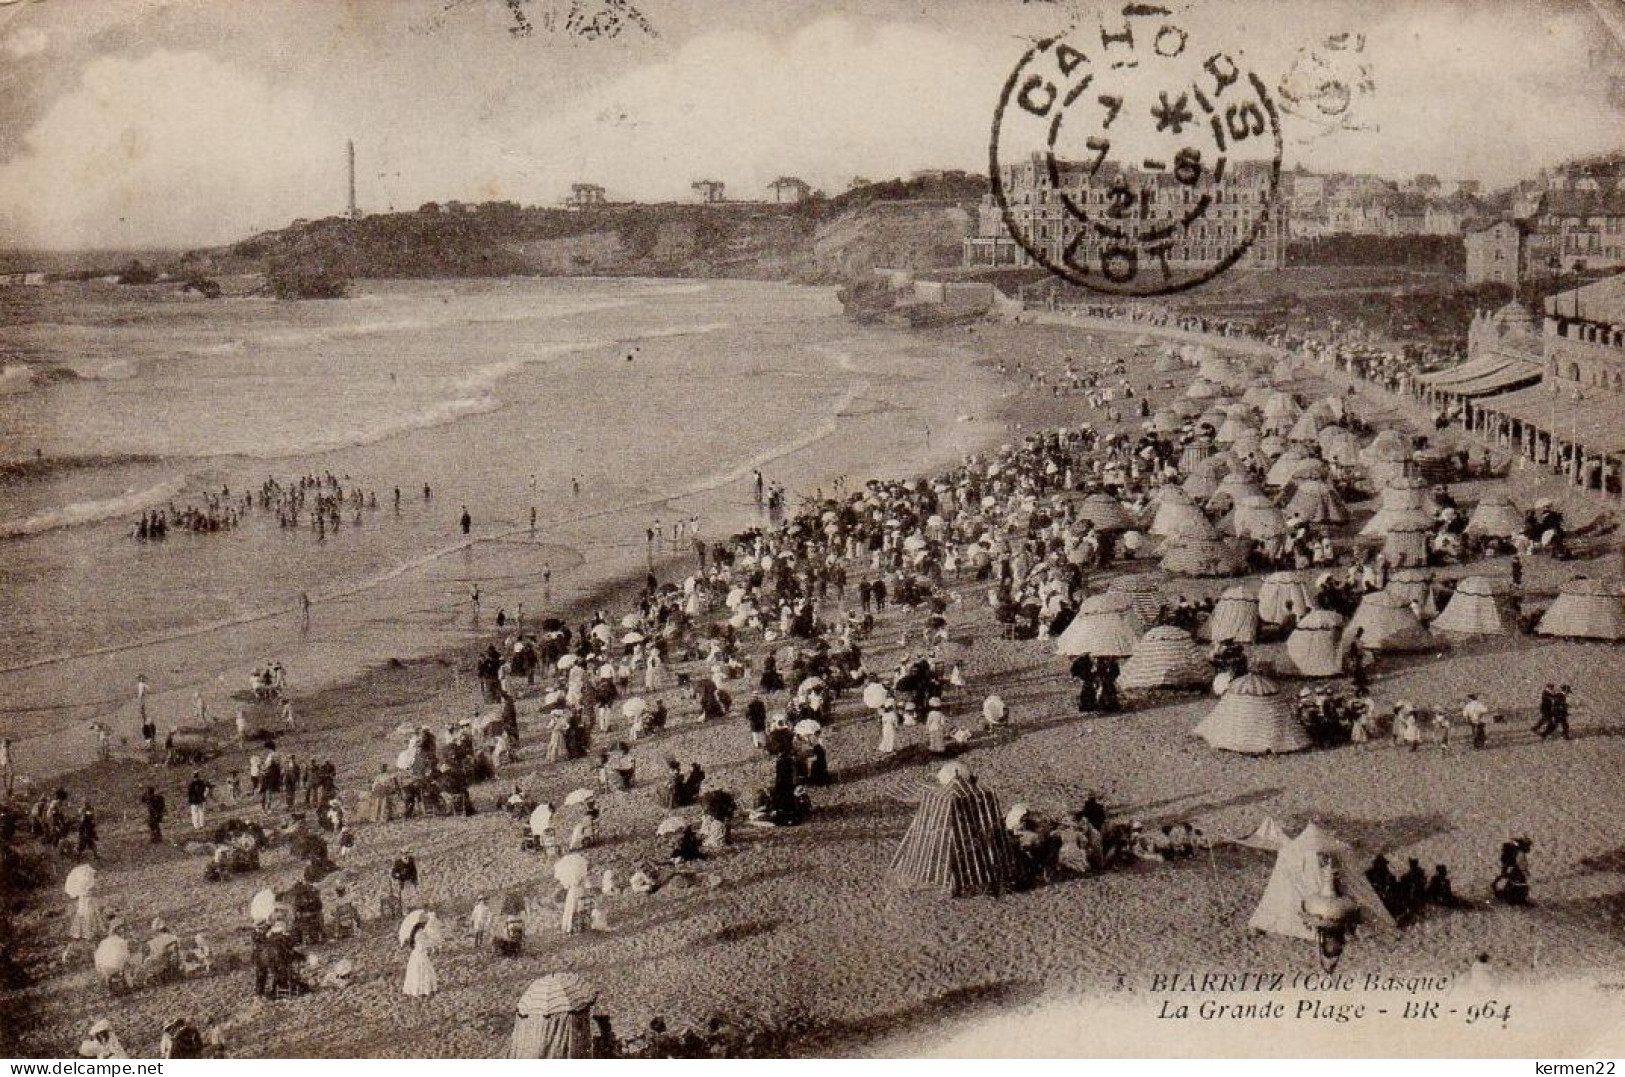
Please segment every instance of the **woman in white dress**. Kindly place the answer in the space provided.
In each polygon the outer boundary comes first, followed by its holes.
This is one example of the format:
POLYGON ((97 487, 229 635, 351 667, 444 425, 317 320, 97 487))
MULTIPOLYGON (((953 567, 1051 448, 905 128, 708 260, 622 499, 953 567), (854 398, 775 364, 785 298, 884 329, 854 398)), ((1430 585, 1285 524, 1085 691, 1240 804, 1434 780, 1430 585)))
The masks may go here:
POLYGON ((413 930, 407 941, 411 951, 407 964, 402 990, 404 995, 410 997, 430 997, 438 990, 437 976, 430 954, 439 941, 438 921, 432 912, 426 914, 421 921, 413 930))

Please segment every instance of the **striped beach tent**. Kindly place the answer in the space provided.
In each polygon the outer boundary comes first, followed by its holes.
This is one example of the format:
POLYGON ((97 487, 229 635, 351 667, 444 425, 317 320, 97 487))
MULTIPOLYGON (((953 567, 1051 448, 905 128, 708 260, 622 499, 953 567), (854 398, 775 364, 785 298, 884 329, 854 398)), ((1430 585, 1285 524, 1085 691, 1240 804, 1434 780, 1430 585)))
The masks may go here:
POLYGON ((1194 537, 1187 535, 1169 539, 1160 565, 1167 572, 1194 577, 1220 577, 1239 574, 1245 569, 1246 559, 1245 552, 1233 543, 1222 539, 1194 537))
POLYGON ((1281 693, 1275 681, 1253 672, 1236 679, 1226 689, 1222 698, 1194 731, 1215 748, 1245 754, 1279 754, 1306 750, 1312 743, 1307 732, 1294 714, 1289 699, 1281 693))
POLYGON ((567 972, 541 977, 530 984, 517 1002, 514 1025, 506 1057, 516 1059, 593 1058, 592 1012, 597 996, 577 974, 567 972))
POLYGON ((1504 538, 1509 538, 1522 533, 1524 526, 1524 515, 1505 494, 1493 493, 1484 497, 1474 508, 1467 522, 1466 529, 1467 534, 1504 538))
POLYGON ((1286 534, 1287 529, 1285 517, 1279 508, 1265 495, 1250 495, 1239 501, 1228 518, 1229 528, 1237 537, 1266 541, 1286 534))
POLYGON ((1540 619, 1536 631, 1543 635, 1616 641, 1625 638, 1625 591, 1618 580, 1600 580, 1578 577, 1562 585, 1556 598, 1540 619))
POLYGON ((1516 625, 1509 579, 1495 577, 1473 576, 1461 580, 1443 610, 1430 626, 1434 630, 1469 635, 1508 635, 1516 625))
POLYGON ((1214 442, 1205 437, 1200 437, 1189 442, 1181 449, 1178 466, 1181 472, 1188 474, 1202 461, 1212 456, 1216 450, 1214 442))
POLYGON ((1385 590, 1399 597, 1407 604, 1413 604, 1420 609, 1423 620, 1431 619, 1438 614, 1435 596, 1434 573, 1425 567, 1400 568, 1389 577, 1385 590))
POLYGON ((1102 531, 1123 531, 1135 527, 1135 522, 1117 499, 1106 493, 1094 493, 1084 498, 1078 509, 1078 517, 1093 524, 1096 529, 1102 531))
POLYGON ((1218 599, 1206 626, 1208 638, 1215 643, 1230 641, 1245 643, 1256 643, 1260 620, 1258 612, 1259 602, 1257 594, 1248 585, 1239 584, 1226 590, 1218 599))
POLYGON ((1148 689, 1204 686, 1211 678, 1213 671, 1201 656, 1191 635, 1185 629, 1170 625, 1159 625, 1150 629, 1138 642, 1133 653, 1121 667, 1119 687, 1126 689, 1148 689))
POLYGON ((1286 642, 1286 649, 1289 659, 1300 674, 1307 677, 1321 677, 1336 676, 1341 672, 1340 645, 1345 619, 1334 611, 1316 608, 1302 617, 1286 642))
POLYGON ((1284 570, 1269 573, 1261 583, 1258 596, 1258 615, 1263 624, 1283 624, 1289 607, 1295 616, 1302 617, 1315 606, 1311 592, 1298 573, 1284 570))
POLYGON ((976 784, 974 776, 961 764, 948 764, 933 785, 922 794, 918 809, 899 846, 891 866, 892 875, 902 884, 940 889, 954 896, 982 893, 1000 893, 1013 889, 1019 878, 1019 853, 1011 836, 1005 828, 996 797, 976 784))
POLYGON ((1213 525, 1191 499, 1181 491, 1183 498, 1163 498, 1149 527, 1150 534, 1168 538, 1184 535, 1214 537, 1217 533, 1213 525))
POLYGON ((1296 484, 1285 510, 1288 515, 1297 515, 1308 523, 1328 524, 1339 524, 1347 522, 1350 514, 1342 498, 1328 482, 1318 479, 1306 479, 1296 484))
POLYGON ((1117 577, 1107 584, 1107 594, 1122 594, 1131 600, 1133 611, 1142 627, 1154 623, 1159 609, 1163 604, 1163 579, 1156 574, 1144 573, 1117 577))
POLYGON ((1366 594, 1345 628, 1342 644, 1346 649, 1358 634, 1363 645, 1369 650, 1396 652, 1427 650, 1435 644, 1433 639, 1406 601, 1397 595, 1385 590, 1366 594))
POLYGON ((1382 554, 1389 564, 1404 567, 1415 567, 1426 566, 1428 559, 1428 548, 1433 528, 1432 520, 1424 514, 1412 513, 1393 523, 1383 534, 1382 554))
POLYGON ((1108 592, 1086 598, 1071 621, 1056 640, 1057 654, 1073 657, 1084 655, 1126 657, 1132 653, 1138 637, 1139 621, 1132 598, 1124 594, 1108 592))

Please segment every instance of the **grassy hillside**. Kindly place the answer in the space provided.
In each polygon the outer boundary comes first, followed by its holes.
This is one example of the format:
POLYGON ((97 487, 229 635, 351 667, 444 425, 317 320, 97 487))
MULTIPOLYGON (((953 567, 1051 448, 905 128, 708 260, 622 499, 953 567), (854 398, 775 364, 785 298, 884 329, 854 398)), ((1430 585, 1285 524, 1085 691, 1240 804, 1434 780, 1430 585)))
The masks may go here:
POLYGON ((512 203, 426 205, 418 211, 305 221, 222 248, 187 253, 178 268, 200 273, 264 272, 269 265, 288 273, 319 273, 350 278, 431 278, 521 275, 616 275, 787 279, 833 282, 859 275, 878 264, 928 269, 957 266, 961 240, 970 226, 974 203, 986 186, 980 177, 954 173, 931 178, 866 185, 832 199, 817 198, 791 206, 762 203, 611 205, 583 211, 522 206, 512 203))

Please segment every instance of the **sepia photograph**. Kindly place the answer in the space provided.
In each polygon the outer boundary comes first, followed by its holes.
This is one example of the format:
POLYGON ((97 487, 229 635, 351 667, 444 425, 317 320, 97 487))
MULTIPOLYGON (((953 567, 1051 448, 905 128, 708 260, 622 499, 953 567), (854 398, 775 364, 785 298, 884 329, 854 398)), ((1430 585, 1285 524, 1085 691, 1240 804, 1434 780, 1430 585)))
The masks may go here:
POLYGON ((106 1063, 129 1059, 1598 1059, 1625 1053, 1625 0, 0 0, 0 1058, 106 1063))

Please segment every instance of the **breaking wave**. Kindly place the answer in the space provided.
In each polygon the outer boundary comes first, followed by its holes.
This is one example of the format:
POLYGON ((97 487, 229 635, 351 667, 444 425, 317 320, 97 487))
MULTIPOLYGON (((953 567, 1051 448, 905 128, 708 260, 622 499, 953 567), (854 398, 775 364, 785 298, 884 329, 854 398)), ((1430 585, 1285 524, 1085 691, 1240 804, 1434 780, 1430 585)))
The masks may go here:
POLYGON ((143 490, 130 490, 111 498, 78 502, 41 511, 19 519, 0 520, 0 538, 14 538, 38 534, 60 528, 79 526, 136 514, 170 500, 185 488, 185 479, 175 478, 143 490))

